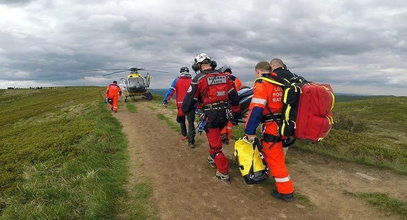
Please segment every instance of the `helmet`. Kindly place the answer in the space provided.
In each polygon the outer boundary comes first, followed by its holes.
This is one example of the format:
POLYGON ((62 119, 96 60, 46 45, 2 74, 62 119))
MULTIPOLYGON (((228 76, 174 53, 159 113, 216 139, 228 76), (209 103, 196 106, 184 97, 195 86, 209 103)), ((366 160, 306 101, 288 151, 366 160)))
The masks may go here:
POLYGON ((232 73, 232 70, 230 66, 228 65, 223 66, 220 70, 220 72, 225 73, 223 72, 228 72, 232 73))
POLYGON ((193 65, 192 64, 192 68, 196 73, 200 68, 200 64, 202 64, 202 62, 207 61, 213 69, 216 68, 217 64, 215 61, 211 60, 211 58, 205 53, 201 53, 195 57, 194 61, 195 61, 193 65))
POLYGON ((195 63, 197 64, 201 63, 205 60, 209 60, 210 62, 211 58, 205 53, 201 53, 195 57, 195 63))
POLYGON ((189 68, 187 67, 181 67, 180 69, 180 73, 187 72, 189 73, 189 68))

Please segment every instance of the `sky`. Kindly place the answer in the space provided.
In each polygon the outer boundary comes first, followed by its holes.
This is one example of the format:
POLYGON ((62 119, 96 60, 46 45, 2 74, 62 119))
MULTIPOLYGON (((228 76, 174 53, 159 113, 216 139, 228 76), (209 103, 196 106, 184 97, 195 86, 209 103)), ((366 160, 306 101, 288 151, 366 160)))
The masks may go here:
POLYGON ((335 92, 341 93, 407 96, 407 0, 374 1, 370 0, 334 0, 330 1, 282 0, 237 0, 233 1, 153 0, 0 0, 0 88, 15 87, 90 85, 105 85, 126 75, 122 73, 104 77, 105 72, 95 70, 136 67, 167 71, 171 73, 148 71, 153 77, 151 88, 167 88, 178 74, 181 66, 191 67, 195 56, 204 51, 221 66, 230 65, 234 74, 242 80, 245 85, 252 86, 254 79, 254 67, 258 61, 281 58, 291 71, 311 81, 331 84, 335 92))

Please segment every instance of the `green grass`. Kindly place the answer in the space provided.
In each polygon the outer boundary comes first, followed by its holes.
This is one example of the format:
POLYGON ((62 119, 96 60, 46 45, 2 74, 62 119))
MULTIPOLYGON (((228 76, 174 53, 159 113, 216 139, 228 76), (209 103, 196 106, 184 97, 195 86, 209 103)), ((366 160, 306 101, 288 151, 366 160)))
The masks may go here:
POLYGON ((407 219, 407 204, 404 202, 400 200, 389 197, 387 194, 381 193, 354 193, 346 191, 344 191, 344 194, 353 196, 361 199, 365 201, 369 204, 381 211, 388 213, 399 215, 404 219, 407 219))
POLYGON ((137 113, 137 109, 134 103, 132 102, 126 102, 126 106, 129 112, 133 113, 137 113))
POLYGON ((99 94, 100 88, 94 87, 71 87, 63 88, 36 90, 20 90, 8 91, 0 93, 0 173, 0 213, 2 219, 98 219, 115 217, 116 202, 120 197, 125 195, 123 184, 128 176, 126 138, 122 132, 120 123, 111 115, 99 94))
POLYGON ((177 132, 180 132, 180 128, 178 123, 175 122, 169 118, 164 115, 160 113, 156 114, 157 118, 166 122, 169 127, 173 130, 177 132))
POLYGON ((147 219, 158 219, 156 215, 155 210, 151 205, 151 202, 149 202, 152 196, 152 189, 149 183, 144 182, 138 184, 134 186, 133 191, 134 195, 134 202, 130 211, 129 216, 130 219, 138 219, 142 220, 147 219))

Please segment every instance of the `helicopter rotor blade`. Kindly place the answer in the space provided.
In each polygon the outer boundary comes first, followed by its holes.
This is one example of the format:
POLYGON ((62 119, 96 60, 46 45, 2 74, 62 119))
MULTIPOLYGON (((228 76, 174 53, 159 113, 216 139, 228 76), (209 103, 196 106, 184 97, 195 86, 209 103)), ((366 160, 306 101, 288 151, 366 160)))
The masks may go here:
POLYGON ((118 73, 126 72, 129 70, 119 70, 121 71, 117 71, 110 73, 102 75, 104 76, 112 75, 118 73))
POLYGON ((151 71, 165 73, 170 73, 172 72, 158 70, 150 69, 142 69, 146 71, 151 71))
POLYGON ((125 70, 129 70, 126 68, 110 68, 106 69, 99 69, 89 70, 92 71, 114 71, 125 70))

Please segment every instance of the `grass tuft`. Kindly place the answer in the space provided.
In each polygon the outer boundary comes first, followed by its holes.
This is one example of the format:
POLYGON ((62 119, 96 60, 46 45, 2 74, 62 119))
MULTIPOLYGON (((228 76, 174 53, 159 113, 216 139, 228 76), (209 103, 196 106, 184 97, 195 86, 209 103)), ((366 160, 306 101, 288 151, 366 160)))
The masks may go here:
POLYGON ((344 194, 356 197, 361 199, 367 202, 379 210, 388 213, 399 215, 405 219, 407 219, 407 204, 404 202, 400 200, 389 197, 387 194, 375 192, 376 193, 353 193, 348 191, 344 191, 344 194))
POLYGON ((126 102, 126 106, 129 112, 133 113, 137 113, 137 109, 134 103, 132 102, 126 102))
POLYGON ((157 118, 166 122, 171 129, 177 132, 180 132, 180 128, 178 124, 171 120, 171 119, 160 113, 156 114, 157 118))

